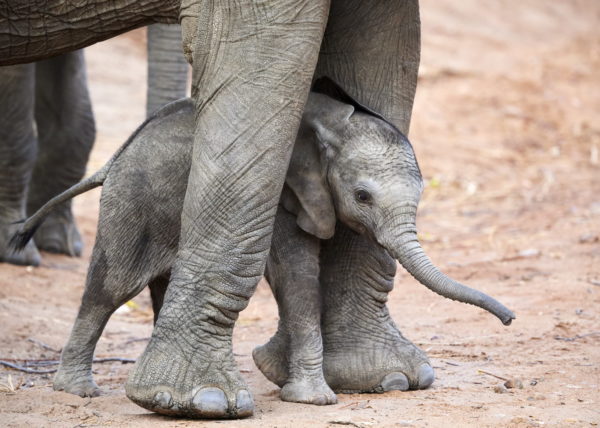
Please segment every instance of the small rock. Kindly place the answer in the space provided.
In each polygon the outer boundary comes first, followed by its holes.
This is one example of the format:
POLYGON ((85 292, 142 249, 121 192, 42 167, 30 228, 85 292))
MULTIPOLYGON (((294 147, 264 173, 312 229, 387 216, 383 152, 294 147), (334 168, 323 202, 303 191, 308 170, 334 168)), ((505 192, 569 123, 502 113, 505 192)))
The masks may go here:
POLYGON ((508 392, 507 387, 506 389, 505 385, 496 385, 494 388, 494 392, 499 394, 506 393, 508 392))
POLYGON ((519 389, 523 389, 523 385, 522 381, 516 378, 511 378, 504 383, 504 386, 509 389, 513 389, 515 388, 519 389))
POLYGON ((532 248, 530 249, 526 249, 519 252, 519 256, 523 258, 527 258, 536 257, 540 255, 542 253, 537 249, 532 248))
POLYGON ((594 235, 590 233, 586 234, 584 234, 579 237, 579 243, 585 244, 590 243, 598 242, 600 239, 600 237, 598 235, 594 235))

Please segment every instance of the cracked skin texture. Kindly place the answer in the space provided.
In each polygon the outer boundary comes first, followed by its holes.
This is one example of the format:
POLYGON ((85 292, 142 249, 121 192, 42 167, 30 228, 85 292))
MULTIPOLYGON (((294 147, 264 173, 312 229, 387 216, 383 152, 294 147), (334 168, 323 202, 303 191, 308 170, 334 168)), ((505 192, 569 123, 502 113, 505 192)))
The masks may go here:
MULTIPOLYGON (((261 276, 267 256, 275 211, 292 145, 312 77, 325 73, 339 82, 360 100, 386 116, 402 130, 407 130, 414 93, 419 54, 419 30, 418 5, 415 1, 403 2, 402 6, 360 1, 334 1, 327 16, 329 1, 306 2, 305 7, 287 0, 272 1, 263 9, 235 9, 222 1, 205 2, 208 7, 198 11, 198 22, 211 22, 210 26, 185 26, 199 36, 183 35, 194 45, 186 53, 192 52, 194 96, 197 108, 195 146, 203 150, 194 150, 187 194, 183 205, 181 246, 171 277, 171 283, 152 339, 132 374, 136 385, 168 385, 178 397, 187 396, 187 409, 192 408, 192 392, 203 384, 191 388, 179 379, 162 377, 168 370, 151 369, 166 351, 171 353, 172 360, 195 366, 179 369, 197 380, 195 373, 203 372, 212 358, 220 358, 221 347, 230 355, 231 332, 239 311, 245 307, 261 276), (210 352, 205 361, 190 358, 195 348, 204 346, 210 352), (319 60, 319 50, 327 21, 323 54, 319 60), (175 325, 186 325, 185 338, 175 325), (194 347, 187 343, 186 336, 196 340, 194 347), (370 33, 374 35, 367 40, 358 35, 370 33), (218 341, 217 334, 225 336, 228 340, 218 341), (222 128, 223 123, 237 125, 222 128)), ((40 54, 52 55, 81 43, 92 43, 87 36, 94 24, 78 17, 102 16, 103 29, 97 29, 97 41, 155 19, 171 19, 174 3, 162 3, 163 9, 156 10, 157 2, 120 2, 114 3, 115 10, 104 13, 95 2, 67 3, 59 10, 54 2, 43 4, 49 10, 60 13, 64 19, 49 20, 49 35, 41 48, 36 31, 23 16, 41 16, 38 2, 19 10, 15 26, 20 34, 30 34, 33 43, 24 48, 13 33, 2 33, 1 40, 3 64, 38 59, 40 54)), ((223 417, 235 417, 238 386, 220 384, 228 403, 223 417)), ((131 399, 149 409, 160 412, 153 398, 130 382, 131 399)), ((234 368, 227 372, 213 373, 219 380, 240 378, 234 368)), ((203 417, 200 409, 195 416, 203 417)))

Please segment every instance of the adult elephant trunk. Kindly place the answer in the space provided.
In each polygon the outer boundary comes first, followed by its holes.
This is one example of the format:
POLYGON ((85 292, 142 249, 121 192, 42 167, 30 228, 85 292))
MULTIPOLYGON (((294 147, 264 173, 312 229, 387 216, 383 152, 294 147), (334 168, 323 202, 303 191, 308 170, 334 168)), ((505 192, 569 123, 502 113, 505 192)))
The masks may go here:
POLYGON ((148 27, 147 39, 148 59, 148 84, 146 110, 148 116, 166 104, 186 96, 188 80, 188 71, 189 65, 182 52, 182 39, 181 26, 177 24, 155 24, 148 27))
POLYGON ((416 211, 411 208, 409 213, 401 216, 402 220, 398 223, 393 232, 388 235, 392 236, 389 242, 382 242, 383 246, 389 250, 393 257, 397 259, 404 268, 417 280, 431 290, 447 298, 465 303, 471 304, 486 310, 500 319, 504 325, 510 325, 515 316, 508 308, 493 298, 479 291, 466 286, 452 279, 440 271, 433 264, 422 248, 418 240, 415 223, 416 211))

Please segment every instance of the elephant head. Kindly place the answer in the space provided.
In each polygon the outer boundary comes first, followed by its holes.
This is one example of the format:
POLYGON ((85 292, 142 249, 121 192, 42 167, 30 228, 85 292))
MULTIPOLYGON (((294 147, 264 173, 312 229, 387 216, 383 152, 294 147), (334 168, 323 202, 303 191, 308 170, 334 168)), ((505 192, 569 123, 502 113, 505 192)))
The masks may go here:
POLYGON ((497 316, 507 326, 515 317, 513 313, 493 298, 461 284, 445 275, 435 267, 419 244, 415 223, 418 203, 423 189, 423 179, 412 147, 407 137, 380 115, 369 110, 355 101, 333 82, 325 78, 316 82, 314 89, 323 93, 310 93, 286 180, 288 191, 284 191, 282 200, 285 207, 298 215, 298 226, 323 240, 333 236, 336 218, 356 232, 367 236, 387 250, 413 277, 433 291, 445 297, 480 307, 497 316))

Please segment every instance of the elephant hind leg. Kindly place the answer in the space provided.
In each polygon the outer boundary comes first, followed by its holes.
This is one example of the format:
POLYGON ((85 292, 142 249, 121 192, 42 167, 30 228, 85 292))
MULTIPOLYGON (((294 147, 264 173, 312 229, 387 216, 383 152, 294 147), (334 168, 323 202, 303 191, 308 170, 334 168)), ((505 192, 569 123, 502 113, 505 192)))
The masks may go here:
POLYGON ((143 249, 139 248, 140 242, 136 237, 140 234, 133 227, 129 227, 130 232, 118 231, 108 228, 104 231, 101 212, 101 225, 93 252, 81 305, 69 339, 63 350, 59 369, 54 380, 54 389, 82 396, 96 396, 100 394, 100 390, 94 381, 91 370, 94 351, 97 343, 107 322, 115 310, 141 292, 146 285, 152 284, 155 290, 160 290, 160 284, 166 284, 164 278, 172 259, 162 257, 161 252, 154 250, 150 244, 143 249))
MULTIPOLYGON (((48 200, 77 183, 83 177, 88 159, 95 137, 95 126, 88 89, 83 51, 76 51, 36 63, 35 117, 38 131, 39 147, 37 161, 33 171, 28 199, 28 211, 31 215, 48 200)), ((36 232, 34 239, 39 248, 46 251, 80 257, 82 249, 82 239, 76 226, 71 207, 71 201, 67 201, 52 212, 36 232)))
POLYGON ((13 223, 26 218, 25 208, 29 183, 36 157, 37 143, 34 129, 33 108, 33 97, 35 81, 35 64, 27 64, 15 66, 0 67, 0 261, 20 265, 40 265, 40 255, 33 241, 29 242, 22 252, 14 252, 9 247, 9 241, 13 234, 17 232, 19 225, 13 223))

